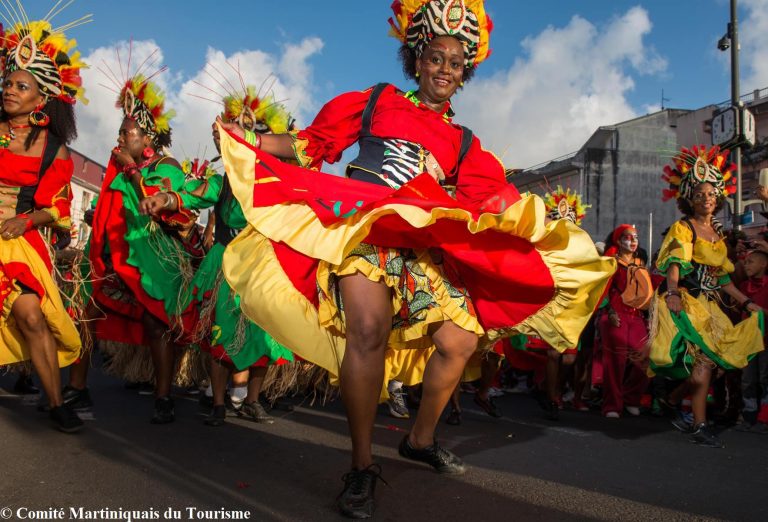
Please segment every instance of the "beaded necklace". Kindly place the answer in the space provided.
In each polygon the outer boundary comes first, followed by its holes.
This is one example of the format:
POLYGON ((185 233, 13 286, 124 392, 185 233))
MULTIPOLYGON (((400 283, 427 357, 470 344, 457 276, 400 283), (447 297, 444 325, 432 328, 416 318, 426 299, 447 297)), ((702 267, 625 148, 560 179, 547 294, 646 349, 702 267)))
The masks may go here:
POLYGON ((28 128, 32 126, 30 124, 14 126, 8 120, 9 132, 2 135, 0 135, 0 147, 5 148, 9 147, 10 143, 16 138, 15 130, 19 129, 28 128))

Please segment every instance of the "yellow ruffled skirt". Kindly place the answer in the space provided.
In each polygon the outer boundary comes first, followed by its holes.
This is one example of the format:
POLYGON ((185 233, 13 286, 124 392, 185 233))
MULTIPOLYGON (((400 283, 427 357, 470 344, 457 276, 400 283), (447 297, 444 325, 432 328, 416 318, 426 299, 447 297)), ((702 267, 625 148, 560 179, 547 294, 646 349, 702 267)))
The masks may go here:
POLYGON ((654 299, 651 328, 650 366, 649 371, 673 378, 687 378, 696 362, 704 357, 720 367, 727 369, 737 369, 744 368, 752 357, 763 349, 763 313, 753 313, 749 317, 734 325, 721 309, 717 302, 709 299, 703 293, 695 298, 681 288, 683 311, 674 317, 662 297, 657 294, 654 299))
MULTIPOLYGON (((525 196, 498 214, 486 213, 476 216, 466 209, 442 207, 426 209, 402 202, 386 203, 368 211, 345 214, 335 223, 322 223, 311 207, 299 198, 310 198, 298 187, 284 203, 254 207, 254 190, 269 194, 281 181, 280 165, 270 165, 261 178, 261 162, 254 152, 222 131, 221 151, 233 191, 249 224, 226 248, 222 268, 226 280, 241 297, 241 307, 246 316, 297 355, 328 370, 334 381, 338 376, 345 349, 343 305, 336 296, 335 282, 338 277, 359 272, 374 281, 382 281, 392 289, 392 327, 385 365, 385 381, 394 377, 408 384, 419 383, 433 346, 428 331, 431 324, 448 320, 479 336, 481 350, 488 349, 500 339, 515 333, 537 334, 561 351, 575 346, 615 267, 615 260, 600 257, 587 233, 563 220, 546 224, 544 204, 537 196, 525 196), (536 250, 538 266, 546 270, 552 295, 528 315, 496 327, 484 328, 472 310, 472 302, 452 275, 447 277, 426 251, 417 249, 372 247, 365 242, 380 219, 400 219, 414 230, 426 229, 440 222, 463 227, 463 235, 491 234, 519 238, 524 248, 536 250), (316 265, 299 275, 301 262, 286 272, 285 245, 299 257, 316 260, 316 265), (314 276, 313 288, 297 288, 295 277, 303 282, 314 276), (416 286, 425 289, 423 306, 416 303, 416 286), (403 262, 403 268, 392 271, 389 266, 403 262)), ((531 295, 504 295, 499 298, 506 302, 534 303, 531 295)), ((506 263, 525 280, 526 265, 506 263)), ((486 274, 496 273, 500 268, 487 256, 486 274)))
POLYGON ((16 263, 24 264, 31 275, 43 289, 44 295, 41 300, 41 308, 48 327, 57 343, 59 367, 67 366, 78 359, 81 349, 81 341, 77 330, 64 305, 52 275, 38 253, 25 238, 21 237, 8 240, 0 239, 0 287, 5 289, 0 296, 2 300, 2 311, 0 315, 0 366, 14 364, 30 360, 30 349, 16 323, 12 310, 13 305, 22 292, 16 281, 10 278, 2 267, 16 263))

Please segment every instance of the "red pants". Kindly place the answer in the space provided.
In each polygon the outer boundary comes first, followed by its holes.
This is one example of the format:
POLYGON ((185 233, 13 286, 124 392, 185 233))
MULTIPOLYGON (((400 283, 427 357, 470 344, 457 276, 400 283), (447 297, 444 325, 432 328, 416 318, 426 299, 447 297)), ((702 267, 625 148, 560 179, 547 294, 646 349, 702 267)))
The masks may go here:
POLYGON ((632 356, 640 356, 647 341, 648 333, 645 321, 641 316, 625 314, 620 315, 620 324, 618 328, 612 324, 607 314, 601 318, 599 325, 602 339, 603 350, 602 354, 603 368, 603 413, 613 412, 622 413, 625 404, 629 406, 639 406, 642 395, 648 386, 649 380, 645 368, 645 362, 632 356))

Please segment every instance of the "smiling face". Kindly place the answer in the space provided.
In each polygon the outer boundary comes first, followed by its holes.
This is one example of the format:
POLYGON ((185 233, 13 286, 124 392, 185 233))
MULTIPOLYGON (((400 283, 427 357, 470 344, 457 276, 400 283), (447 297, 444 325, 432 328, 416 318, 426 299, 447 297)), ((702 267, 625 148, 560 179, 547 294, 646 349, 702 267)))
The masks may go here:
POLYGON ((416 60, 416 70, 418 74, 419 86, 419 91, 425 102, 436 104, 447 102, 460 86, 464 71, 464 53, 462 44, 455 38, 448 36, 441 36, 433 39, 425 48, 420 58, 416 60))
POLYGON ((719 194, 718 192, 712 184, 705 182, 698 185, 693 189, 693 193, 691 199, 691 203, 695 215, 700 216, 709 216, 713 214, 717 206, 719 194))
POLYGON ((24 114, 28 114, 46 99, 40 91, 37 83, 33 76, 29 72, 21 70, 17 70, 8 75, 3 81, 3 92, 2 96, 3 110, 11 117, 24 114))

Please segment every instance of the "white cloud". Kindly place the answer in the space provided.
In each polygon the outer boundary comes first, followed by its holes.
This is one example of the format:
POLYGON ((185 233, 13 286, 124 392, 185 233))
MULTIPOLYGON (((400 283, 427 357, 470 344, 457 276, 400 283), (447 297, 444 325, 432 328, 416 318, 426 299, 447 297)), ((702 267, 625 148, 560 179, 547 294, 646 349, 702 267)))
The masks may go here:
POLYGON ((456 105, 460 119, 477 133, 485 147, 497 153, 508 167, 527 167, 577 150, 599 126, 612 124, 637 116, 636 112, 626 99, 626 94, 635 87, 630 71, 636 74, 656 74, 666 70, 667 62, 642 41, 652 27, 647 11, 641 7, 634 7, 600 29, 580 16, 574 16, 566 26, 561 28, 550 26, 537 35, 526 38, 522 43, 527 57, 519 59, 508 69, 488 78, 475 78, 457 98, 456 105))
MULTIPOLYGON (((211 139, 211 124, 221 111, 221 104, 203 100, 192 94, 219 101, 221 97, 207 89, 223 95, 226 90, 234 90, 230 85, 240 90, 241 80, 235 70, 239 68, 240 75, 247 84, 269 88, 278 100, 282 101, 300 124, 312 116, 317 104, 312 98, 313 70, 309 60, 313 55, 321 51, 324 42, 317 38, 307 38, 296 44, 285 45, 281 56, 274 56, 259 50, 243 50, 227 56, 220 50, 209 48, 206 54, 209 74, 202 70, 187 78, 170 71, 153 78, 166 94, 166 107, 176 111, 176 117, 171 121, 173 142, 172 152, 175 156, 196 155, 206 149, 209 157, 213 155, 213 145, 211 139)), ((80 136, 72 147, 100 162, 106 162, 111 148, 116 144, 116 138, 122 115, 115 105, 117 94, 97 84, 113 85, 97 67, 103 71, 112 70, 122 80, 127 73, 122 72, 116 56, 116 48, 120 49, 122 60, 126 59, 126 42, 121 42, 117 46, 100 48, 83 59, 93 67, 82 74, 91 104, 78 107, 78 130, 80 136)), ((135 67, 158 47, 152 40, 133 42, 132 74, 135 67)), ((161 50, 155 54, 159 59, 154 69, 163 63, 161 50)))
POLYGON ((743 77, 741 83, 741 90, 743 94, 754 89, 760 89, 768 87, 768 60, 766 60, 766 49, 768 49, 768 0, 743 0, 742 6, 746 9, 747 14, 739 23, 739 35, 741 47, 741 69, 743 77))
MULTIPOLYGON (((87 105, 78 103, 76 107, 78 138, 73 144, 73 148, 88 156, 98 163, 106 164, 109 158, 110 151, 116 144, 117 134, 122 118, 122 113, 116 106, 119 90, 127 78, 128 42, 121 42, 114 46, 98 48, 83 59, 90 67, 81 72, 86 97, 90 101, 87 105), (118 49, 122 60, 118 61, 116 53, 118 49)), ((163 55, 153 40, 133 42, 131 54, 131 67, 133 71, 155 52, 149 62, 156 61, 153 69, 148 69, 149 74, 155 71, 163 64, 163 55)), ((153 79, 165 91, 168 87, 167 74, 162 74, 153 79)))

